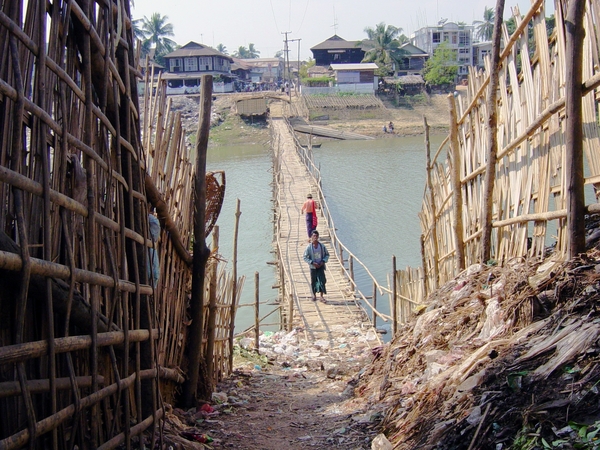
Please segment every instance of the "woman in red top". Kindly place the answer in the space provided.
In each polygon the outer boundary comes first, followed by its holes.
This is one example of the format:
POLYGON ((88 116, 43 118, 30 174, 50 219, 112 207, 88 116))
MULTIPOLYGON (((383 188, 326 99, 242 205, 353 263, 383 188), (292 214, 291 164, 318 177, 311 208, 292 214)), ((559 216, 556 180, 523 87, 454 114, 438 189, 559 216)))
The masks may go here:
POLYGON ((306 225, 308 237, 310 238, 312 233, 316 228, 316 222, 314 219, 316 215, 316 209, 318 209, 318 205, 316 203, 312 198, 312 194, 307 194, 307 199, 304 203, 302 207, 302 213, 305 213, 306 225))

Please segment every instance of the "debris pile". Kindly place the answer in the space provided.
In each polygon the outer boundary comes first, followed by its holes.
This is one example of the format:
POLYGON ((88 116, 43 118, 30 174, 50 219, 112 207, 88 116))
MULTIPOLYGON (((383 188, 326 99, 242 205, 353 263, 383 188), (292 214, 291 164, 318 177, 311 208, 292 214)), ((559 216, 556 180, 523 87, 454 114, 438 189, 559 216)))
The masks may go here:
POLYGON ((468 268, 461 276, 439 289, 414 321, 402 328, 363 375, 355 389, 353 402, 363 401, 367 408, 386 412, 381 429, 395 449, 469 449, 598 448, 596 437, 600 424, 600 398, 597 385, 600 380, 599 352, 600 320, 598 305, 600 298, 600 251, 593 249, 578 259, 567 263, 547 262, 540 264, 522 260, 500 267, 477 265, 468 268))

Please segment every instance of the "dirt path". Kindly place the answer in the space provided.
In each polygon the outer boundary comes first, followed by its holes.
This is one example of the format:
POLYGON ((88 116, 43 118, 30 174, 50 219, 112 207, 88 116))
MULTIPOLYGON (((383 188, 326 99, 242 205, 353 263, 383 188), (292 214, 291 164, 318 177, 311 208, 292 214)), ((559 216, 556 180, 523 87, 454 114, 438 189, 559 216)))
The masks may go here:
POLYGON ((243 350, 236 357, 234 374, 217 387, 210 406, 199 407, 189 411, 174 410, 167 414, 167 440, 176 448, 203 448, 202 445, 183 438, 184 431, 208 435, 213 440, 209 445, 214 449, 231 448, 243 450, 320 449, 338 449, 353 450, 370 449, 372 440, 378 433, 377 428, 381 418, 380 412, 368 411, 362 402, 352 398, 353 386, 358 382, 361 372, 373 358, 371 349, 351 337, 334 349, 297 346, 294 332, 288 334, 278 333, 261 341, 261 353, 269 356, 256 355, 253 351, 243 350))

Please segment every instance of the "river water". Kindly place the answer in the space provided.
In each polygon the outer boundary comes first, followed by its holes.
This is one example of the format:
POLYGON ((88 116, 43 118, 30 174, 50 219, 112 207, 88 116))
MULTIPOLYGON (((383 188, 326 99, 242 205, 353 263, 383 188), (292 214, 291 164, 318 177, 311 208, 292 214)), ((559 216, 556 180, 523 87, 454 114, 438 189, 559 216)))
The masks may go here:
MULTIPOLYGON (((392 267, 392 257, 396 256, 397 269, 419 266, 421 262, 419 238, 421 231, 418 217, 424 192, 426 155, 423 136, 357 141, 328 141, 314 149, 315 161, 320 167, 323 179, 323 189, 341 241, 368 267, 380 284, 387 286, 392 267)), ((259 295, 261 302, 274 303, 279 292, 272 288, 276 283, 274 266, 267 263, 275 261, 272 245, 273 230, 272 177, 272 161, 268 145, 251 145, 221 146, 208 149, 207 170, 224 170, 226 175, 226 195, 218 223, 220 234, 220 254, 230 262, 232 254, 236 199, 240 199, 241 214, 238 235, 238 275, 247 277, 239 304, 253 303, 255 295, 255 272, 259 273, 259 295)), ((252 307, 239 308, 236 320, 236 334, 253 324, 254 314, 252 307)), ((372 294, 372 280, 354 264, 355 278, 360 289, 367 296, 372 294)), ((442 141, 443 136, 431 136, 431 150, 434 154, 442 141)), ((383 312, 389 312, 387 296, 379 299, 378 306, 383 312)), ((261 305, 261 317, 275 307, 267 305, 261 305)), ((275 313, 266 322, 276 322, 279 317, 275 313)))

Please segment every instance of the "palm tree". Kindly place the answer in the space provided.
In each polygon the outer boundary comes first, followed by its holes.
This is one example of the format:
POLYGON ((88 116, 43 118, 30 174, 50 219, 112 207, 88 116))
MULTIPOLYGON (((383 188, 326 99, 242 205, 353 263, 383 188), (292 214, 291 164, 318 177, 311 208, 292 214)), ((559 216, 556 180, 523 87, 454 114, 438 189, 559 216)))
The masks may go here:
POLYGON ((249 43, 248 50, 248 58, 258 58, 260 54, 260 51, 256 50, 253 43, 249 43))
POLYGON ((244 59, 250 58, 248 49, 244 46, 239 46, 238 48, 233 54, 234 57, 244 59))
POLYGON ((474 21, 473 24, 477 24, 476 34, 477 38, 483 41, 489 41, 491 40, 494 28, 495 13, 492 8, 485 7, 483 17, 484 21, 474 21))
POLYGON ((145 15, 143 19, 142 33, 146 41, 149 41, 155 50, 155 54, 161 56, 174 50, 176 42, 167 37, 170 36, 174 36, 173 25, 167 22, 168 18, 167 16, 163 16, 159 13, 155 12, 151 16, 149 20, 145 15))
POLYGON ((226 46, 225 46, 221 43, 217 45, 216 50, 223 54, 228 55, 228 52, 226 46))
POLYGON ((399 39, 399 35, 403 29, 391 25, 387 25, 381 21, 375 28, 368 27, 363 30, 367 33, 368 39, 361 41, 360 45, 366 50, 365 56, 363 62, 376 62, 385 76, 394 71, 394 65, 399 65, 401 59, 404 52, 400 49, 401 43, 399 39))

